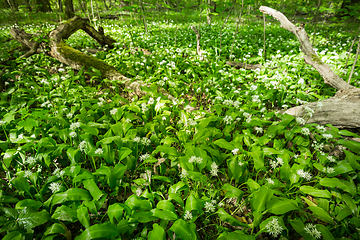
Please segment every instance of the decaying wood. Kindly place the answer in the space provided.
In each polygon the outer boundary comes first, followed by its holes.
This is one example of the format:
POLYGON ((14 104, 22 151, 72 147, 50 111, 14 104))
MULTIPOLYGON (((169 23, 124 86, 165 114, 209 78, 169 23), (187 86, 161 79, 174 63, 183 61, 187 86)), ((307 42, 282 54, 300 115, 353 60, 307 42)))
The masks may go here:
POLYGON ((331 70, 329 66, 323 62, 319 56, 315 52, 307 34, 304 28, 300 27, 297 27, 293 24, 280 12, 269 7, 261 6, 260 11, 273 17, 279 21, 282 27, 291 32, 295 34, 300 44, 300 48, 305 55, 304 59, 306 63, 314 67, 321 75, 324 79, 325 83, 329 84, 337 90, 355 88, 347 83, 331 70))
POLYGON ((292 108, 282 112, 296 116, 306 116, 307 112, 305 108, 308 107, 316 111, 309 120, 308 123, 328 124, 341 128, 345 127, 348 128, 356 128, 360 127, 360 89, 354 87, 346 82, 333 72, 328 65, 324 63, 321 59, 315 52, 310 41, 305 29, 301 27, 297 27, 293 24, 280 12, 268 7, 261 6, 260 11, 271 16, 280 21, 282 27, 295 34, 300 44, 300 48, 305 55, 304 59, 306 63, 314 67, 321 75, 326 83, 338 90, 335 96, 325 100, 292 108), (321 108, 316 107, 319 103, 323 104, 321 108))
MULTIPOLYGON (((126 88, 134 91, 128 95, 130 97, 135 94, 139 96, 144 96, 146 93, 140 89, 145 84, 139 81, 133 82, 128 78, 117 71, 116 68, 90 55, 81 52, 69 46, 64 41, 72 35, 72 34, 81 29, 97 41, 102 46, 108 45, 111 49, 116 41, 110 37, 100 33, 93 28, 85 19, 76 16, 69 20, 65 23, 59 26, 49 34, 50 46, 50 52, 47 53, 64 64, 68 65, 74 69, 79 70, 82 68, 93 68, 97 69, 101 72, 103 77, 113 80, 119 80, 122 84, 125 91, 126 88)), ((23 29, 14 28, 9 32, 15 39, 30 50, 25 56, 34 53, 40 53, 45 50, 45 42, 40 43, 33 40, 32 41, 33 35, 26 33, 23 29)))
POLYGON ((227 61, 226 64, 230 66, 234 67, 238 69, 241 68, 249 70, 261 69, 262 67, 262 65, 260 64, 251 65, 251 64, 244 63, 232 61, 227 61))

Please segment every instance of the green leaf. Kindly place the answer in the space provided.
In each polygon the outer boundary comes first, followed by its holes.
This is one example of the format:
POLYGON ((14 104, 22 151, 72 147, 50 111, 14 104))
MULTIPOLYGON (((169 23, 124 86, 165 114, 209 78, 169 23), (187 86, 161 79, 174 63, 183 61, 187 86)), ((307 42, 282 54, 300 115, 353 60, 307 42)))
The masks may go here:
POLYGON ((7 168, 9 168, 14 155, 17 151, 16 149, 7 149, 4 155, 2 156, 3 158, 4 163, 7 168))
POLYGON ((154 152, 155 153, 161 152, 167 154, 171 156, 178 156, 178 152, 177 152, 176 148, 165 145, 159 145, 154 152))
POLYGON ((131 222, 135 222, 146 223, 154 221, 158 219, 157 217, 154 217, 150 211, 137 211, 132 214, 130 219, 128 220, 131 222))
POLYGON ((132 150, 126 147, 121 147, 121 148, 118 152, 118 158, 119 162, 121 161, 125 158, 132 153, 132 150))
POLYGON ((131 208, 133 210, 151 210, 153 208, 151 202, 148 200, 141 200, 138 196, 134 195, 131 195, 125 202, 125 204, 131 208))
POLYGON ((298 208, 293 202, 288 199, 282 198, 272 197, 272 198, 267 204, 267 210, 271 213, 278 215, 281 215, 294 210, 298 210, 298 208))
POLYGON ((266 209, 266 205, 269 200, 270 200, 274 193, 274 191, 270 189, 266 186, 261 186, 259 190, 253 194, 253 197, 250 202, 251 202, 251 204, 253 211, 262 212, 266 209))
POLYGON ((228 223, 233 226, 235 226, 250 227, 246 224, 241 222, 233 217, 229 214, 222 208, 221 208, 215 213, 217 213, 220 219, 221 220, 228 223))
POLYGON ((34 210, 38 210, 42 205, 43 204, 39 201, 34 200, 30 199, 25 199, 20 201, 15 205, 15 209, 20 209, 20 210, 25 208, 26 207, 30 207, 34 209, 34 210))
POLYGON ((348 161, 352 168, 357 169, 355 170, 360 170, 360 164, 356 161, 359 160, 360 160, 360 157, 358 156, 357 156, 351 152, 346 150, 344 150, 345 154, 346 154, 346 158, 344 158, 348 161))
POLYGON ((99 188, 95 182, 94 179, 88 179, 83 181, 84 187, 86 189, 89 191, 94 200, 99 200, 100 197, 105 194, 99 189, 99 188))
POLYGON ((60 220, 61 221, 65 221, 74 222, 78 220, 76 210, 65 205, 63 205, 59 207, 58 206, 54 213, 51 217, 54 219, 60 220))
POLYGON ((4 240, 25 240, 25 236, 24 236, 18 231, 10 231, 12 232, 7 232, 9 233, 2 238, 4 240))
POLYGON ((310 186, 302 186, 301 188, 300 186, 300 191, 304 193, 315 197, 330 198, 332 197, 331 193, 327 190, 320 190, 310 186))
POLYGON ((339 188, 349 193, 353 196, 357 195, 356 194, 356 189, 353 188, 351 183, 343 180, 342 181, 337 178, 322 178, 319 182, 320 185, 327 187, 335 188, 339 188))
POLYGON ((157 208, 150 210, 150 212, 154 215, 152 216, 157 217, 164 220, 173 221, 177 219, 178 219, 178 217, 174 212, 167 210, 161 210, 157 208))
POLYGON ((222 190, 226 191, 225 192, 225 198, 236 198, 241 199, 244 193, 243 192, 243 191, 235 187, 228 183, 227 183, 222 186, 222 190))
POLYGON ((316 227, 318 231, 320 231, 323 238, 323 239, 330 240, 335 240, 334 236, 332 234, 329 230, 329 228, 324 226, 325 225, 320 224, 316 224, 316 227))
POLYGON ((224 139, 219 139, 213 142, 213 143, 221 148, 223 148, 229 150, 233 150, 235 148, 233 144, 229 142, 228 142, 224 139))
POLYGON ((338 175, 353 171, 353 168, 352 168, 350 163, 347 161, 341 161, 337 163, 337 164, 334 168, 334 172, 327 175, 330 177, 333 177, 338 175))
POLYGON ((28 180, 23 177, 18 177, 14 179, 10 182, 19 190, 24 191, 28 193, 29 195, 30 193, 30 185, 28 181, 28 180))
POLYGON ((62 203, 68 201, 85 201, 83 200, 91 201, 92 199, 92 197, 88 191, 84 189, 78 188, 71 188, 66 191, 62 193, 58 193, 54 194, 52 199, 51 201, 51 205, 54 205, 62 203))
POLYGON ((192 230, 187 222, 181 219, 179 219, 175 221, 169 230, 173 232, 182 240, 196 240, 197 238, 195 231, 192 230))
POLYGON ((358 208, 354 201, 354 199, 347 194, 343 194, 342 197, 343 201, 344 201, 351 211, 355 216, 358 216, 358 208))
POLYGON ((65 231, 64 226, 59 223, 55 223, 49 227, 44 234, 44 236, 51 235, 51 234, 55 234, 59 233, 65 235, 65 231))
POLYGON ((90 226, 90 219, 88 209, 86 206, 82 205, 81 205, 77 208, 76 215, 77 213, 77 217, 81 223, 85 228, 89 228, 90 226))
POLYGON ((315 206, 309 206, 308 208, 313 212, 314 216, 325 222, 332 224, 334 223, 333 219, 331 217, 328 212, 327 212, 323 209, 319 207, 315 206))
POLYGON ((124 214, 124 211, 126 207, 127 207, 129 212, 132 210, 127 206, 126 205, 118 203, 114 203, 108 207, 107 214, 110 220, 110 222, 116 224, 121 221, 124 214))
POLYGON ((256 146, 252 148, 252 152, 248 152, 248 154, 254 161, 254 166, 257 171, 258 171, 264 168, 264 162, 263 153, 260 146, 256 146))
POLYGON ((76 149, 71 147, 67 149, 67 155, 69 158, 71 162, 71 165, 77 165, 78 161, 79 162, 81 155, 80 149, 76 149))
POLYGON ((166 235, 164 229, 156 223, 154 223, 153 226, 153 230, 149 232, 147 238, 148 236, 148 240, 164 240, 166 239, 166 235))
POLYGON ((116 238, 119 234, 118 230, 116 225, 109 223, 105 223, 101 224, 97 224, 93 225, 88 228, 80 235, 75 238, 75 240, 85 240, 98 238, 107 239, 112 239, 116 238))
POLYGON ((204 207, 204 202, 202 200, 198 199, 192 194, 191 193, 187 199, 186 198, 185 210, 189 211, 193 211, 195 210, 201 213, 203 212, 202 208, 204 207))
POLYGON ((18 220, 16 220, 20 227, 28 230, 28 231, 33 228, 41 225, 45 223, 50 220, 50 218, 49 213, 45 210, 44 210, 40 212, 29 212, 27 208, 24 208, 20 213, 17 219, 18 220))
POLYGON ((338 133, 345 136, 351 136, 356 138, 360 138, 360 136, 347 130, 340 130, 338 133))
POLYGON ((293 219, 295 220, 290 220, 290 223, 293 228, 294 228, 296 232, 300 234, 304 239, 312 239, 312 236, 309 234, 304 230, 305 226, 303 222, 302 221, 298 219, 293 219))

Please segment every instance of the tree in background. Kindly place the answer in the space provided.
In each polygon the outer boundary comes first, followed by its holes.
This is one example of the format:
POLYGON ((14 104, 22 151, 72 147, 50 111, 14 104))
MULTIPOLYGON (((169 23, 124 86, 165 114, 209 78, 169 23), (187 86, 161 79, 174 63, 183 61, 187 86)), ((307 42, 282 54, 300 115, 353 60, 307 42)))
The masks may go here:
POLYGON ((39 12, 48 12, 52 11, 51 7, 50 0, 35 0, 36 6, 36 11, 39 12))
POLYGON ((74 11, 73 0, 64 0, 65 10, 65 18, 68 19, 74 17, 75 13, 74 15, 74 11))

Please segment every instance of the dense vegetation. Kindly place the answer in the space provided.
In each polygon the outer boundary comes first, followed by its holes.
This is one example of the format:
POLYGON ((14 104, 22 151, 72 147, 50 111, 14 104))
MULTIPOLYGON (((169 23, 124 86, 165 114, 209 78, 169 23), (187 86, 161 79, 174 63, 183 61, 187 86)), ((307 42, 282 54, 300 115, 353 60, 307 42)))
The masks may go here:
MULTIPOLYGON (((336 91, 324 83, 320 75, 303 61, 296 38, 268 17, 266 25, 266 62, 263 55, 263 23, 254 14, 244 14, 231 59, 251 64, 262 63, 264 68, 253 70, 235 69, 225 64, 230 54, 236 27, 235 18, 222 27, 224 14, 217 16, 211 25, 198 23, 199 15, 195 12, 187 12, 187 19, 174 13, 168 14, 161 21, 148 21, 147 35, 141 22, 124 16, 122 20, 102 20, 103 30, 117 41, 115 48, 97 52, 95 56, 116 67, 118 71, 135 80, 141 80, 149 84, 146 97, 127 99, 120 96, 120 83, 103 79, 98 71, 91 69, 75 71, 44 54, 37 54, 25 59, 19 58, 3 68, 4 91, 0 93, 0 147, 1 151, 0 184, 0 236, 4 239, 252 239, 259 237, 274 239, 359 239, 360 218, 359 209, 360 143, 353 140, 360 137, 358 132, 306 123, 307 119, 279 114, 280 110, 333 96, 336 91), (190 25, 200 26, 201 44, 205 60, 201 61, 196 53, 196 37, 190 25), (158 90, 159 85, 177 99, 171 100, 158 90), (134 47, 141 47, 150 51, 152 55, 144 55, 142 51, 134 51, 134 47)), ((315 47, 324 62, 330 65, 336 73, 347 79, 350 72, 345 63, 357 26, 347 22, 335 21, 317 27, 315 47)), ((21 57, 20 51, 8 52, 18 44, 15 40, 7 41, 12 25, 3 25, 0 34, 1 59, 6 59, 11 54, 21 57)), ((77 32, 66 43, 86 53, 87 48, 101 47, 83 32, 77 32)), ((46 34, 57 26, 48 22, 35 22, 21 26, 28 32, 46 34)), ((360 88, 359 62, 350 84, 360 88)), ((308 117, 322 108, 320 103, 316 109, 308 109, 308 117)), ((305 27, 311 37, 315 27, 310 25, 305 27)), ((355 48, 350 55, 350 63, 354 62, 355 48)))

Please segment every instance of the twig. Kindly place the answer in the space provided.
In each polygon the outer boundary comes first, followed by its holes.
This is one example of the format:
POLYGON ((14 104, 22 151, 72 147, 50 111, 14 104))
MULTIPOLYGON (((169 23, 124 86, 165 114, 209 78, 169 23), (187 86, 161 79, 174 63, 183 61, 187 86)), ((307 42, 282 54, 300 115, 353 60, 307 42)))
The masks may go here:
POLYGON ((359 53, 360 49, 360 40, 359 40, 356 54, 355 58, 351 71, 348 81, 349 85, 350 83, 350 81, 352 77, 355 67, 359 53))

